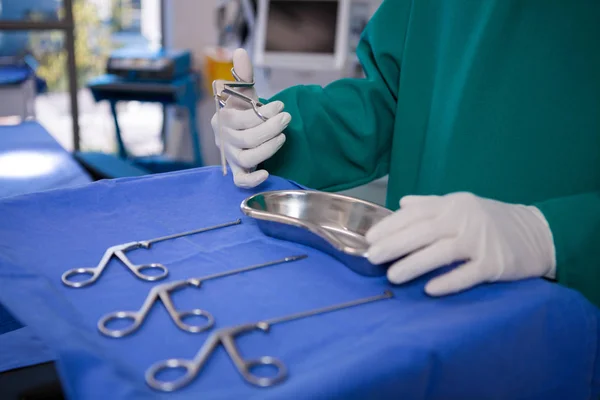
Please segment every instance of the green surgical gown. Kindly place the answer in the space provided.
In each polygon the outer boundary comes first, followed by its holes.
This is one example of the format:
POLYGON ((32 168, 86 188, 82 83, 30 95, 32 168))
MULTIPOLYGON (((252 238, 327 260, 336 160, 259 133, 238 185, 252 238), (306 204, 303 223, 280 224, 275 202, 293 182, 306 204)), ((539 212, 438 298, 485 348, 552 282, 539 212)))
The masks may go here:
POLYGON ((366 27, 357 50, 366 78, 338 80, 326 86, 293 86, 268 100, 281 100, 293 118, 286 131, 287 141, 279 152, 263 164, 268 171, 320 190, 337 191, 360 185, 389 174, 387 206, 397 210, 401 196, 409 194, 444 194, 463 190, 505 202, 535 205, 541 209, 551 227, 556 249, 558 282, 579 291, 600 306, 600 0, 385 0, 366 27))

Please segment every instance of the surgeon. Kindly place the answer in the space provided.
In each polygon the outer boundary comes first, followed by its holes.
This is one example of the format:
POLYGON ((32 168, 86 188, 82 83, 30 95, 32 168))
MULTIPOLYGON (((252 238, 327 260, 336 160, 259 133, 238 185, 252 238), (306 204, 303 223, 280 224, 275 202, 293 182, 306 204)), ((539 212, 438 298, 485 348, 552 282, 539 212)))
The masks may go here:
MULTIPOLYGON (((576 289, 600 306, 600 22, 600 2, 596 0, 567 1, 563 0, 385 0, 367 25, 357 50, 366 78, 338 80, 324 87, 307 85, 291 87, 266 100, 261 112, 269 119, 265 122, 231 98, 221 112, 224 139, 216 144, 223 147, 237 187, 255 188, 272 173, 322 191, 339 191, 367 183, 389 174, 387 206, 395 212, 368 231, 369 258, 374 264, 393 262, 387 273, 388 280, 399 285, 458 260, 462 264, 427 281, 425 292, 432 296, 450 295, 483 283, 543 277, 576 289)), ((253 69, 247 54, 241 49, 234 54, 234 68, 244 81, 253 81, 253 69)), ((259 100, 253 88, 245 93, 259 100)), ((212 124, 216 133, 216 114, 212 124)))

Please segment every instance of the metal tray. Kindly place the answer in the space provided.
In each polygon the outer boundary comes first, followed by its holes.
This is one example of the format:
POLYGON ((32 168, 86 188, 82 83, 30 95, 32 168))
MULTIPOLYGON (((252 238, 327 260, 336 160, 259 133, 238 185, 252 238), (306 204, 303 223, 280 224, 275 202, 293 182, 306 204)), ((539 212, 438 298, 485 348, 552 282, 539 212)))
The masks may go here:
POLYGON ((241 205, 241 211, 246 215, 255 219, 261 231, 271 237, 295 242, 315 248, 334 257, 356 273, 366 276, 383 276, 390 264, 375 265, 370 263, 367 258, 368 245, 364 236, 373 225, 392 213, 392 211, 375 204, 347 196, 317 191, 299 190, 283 190, 259 193, 244 200, 241 205))

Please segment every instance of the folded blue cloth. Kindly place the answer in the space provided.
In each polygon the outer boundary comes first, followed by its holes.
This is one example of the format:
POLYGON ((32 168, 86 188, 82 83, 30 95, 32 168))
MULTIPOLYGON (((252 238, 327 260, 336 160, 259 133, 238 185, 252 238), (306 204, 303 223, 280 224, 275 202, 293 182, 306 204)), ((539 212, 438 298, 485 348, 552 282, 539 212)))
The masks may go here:
POLYGON ((138 310, 154 283, 139 281, 117 261, 112 261, 96 284, 79 290, 63 286, 59 276, 69 268, 95 266, 108 246, 243 219, 243 224, 157 244, 152 248, 128 253, 134 262, 161 262, 170 269, 169 281, 210 274, 299 254, 309 254, 307 259, 207 282, 199 289, 185 289, 172 296, 178 310, 204 308, 216 317, 216 328, 280 316, 376 294, 390 287, 385 278, 367 278, 357 275, 326 254, 310 248, 265 237, 253 221, 240 214, 239 203, 255 191, 298 188, 294 183, 274 177, 252 192, 234 187, 230 175, 223 177, 217 167, 157 175, 98 182, 76 189, 64 189, 4 199, 0 204, 0 302, 39 337, 55 357, 67 396, 76 399, 194 398, 221 399, 368 399, 589 399, 600 394, 599 310, 574 291, 539 279, 484 285, 463 293, 442 298, 429 298, 422 292, 428 276, 394 288, 393 299, 273 326, 269 333, 253 332, 236 341, 245 358, 270 355, 283 361, 289 369, 289 379, 277 387, 257 388, 246 384, 222 349, 217 350, 198 377, 187 388, 168 394, 155 392, 145 384, 144 373, 151 364, 172 357, 192 359, 210 333, 192 334, 176 329, 162 304, 156 304, 142 327, 130 336, 119 339, 103 337, 95 326, 104 314, 119 310, 138 310))
POLYGON ((2 372, 14 369, 38 364, 54 360, 55 356, 51 350, 34 334, 31 328, 27 327, 22 327, 0 335, 0 372, 2 372))
POLYGON ((19 321, 15 319, 13 315, 0 304, 0 335, 5 333, 10 332, 23 327, 23 326, 19 321))
POLYGON ((17 125, 9 126, 0 126, 0 198, 25 194, 39 191, 77 186, 91 182, 91 178, 87 173, 74 159, 39 123, 29 121, 17 125))

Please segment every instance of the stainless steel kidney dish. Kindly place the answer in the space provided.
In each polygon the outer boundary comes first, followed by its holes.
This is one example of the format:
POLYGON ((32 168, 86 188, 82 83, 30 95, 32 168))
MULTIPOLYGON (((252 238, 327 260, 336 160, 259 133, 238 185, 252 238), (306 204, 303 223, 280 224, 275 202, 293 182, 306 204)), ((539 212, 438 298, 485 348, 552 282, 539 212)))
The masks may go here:
POLYGON ((356 273, 366 276, 380 276, 385 275, 388 265, 372 265, 367 258, 368 245, 364 236, 373 225, 392 213, 392 211, 372 203, 347 196, 325 192, 302 190, 281 190, 259 193, 249 197, 242 202, 241 209, 244 214, 255 219, 261 231, 268 236, 313 247, 334 257, 356 273))

